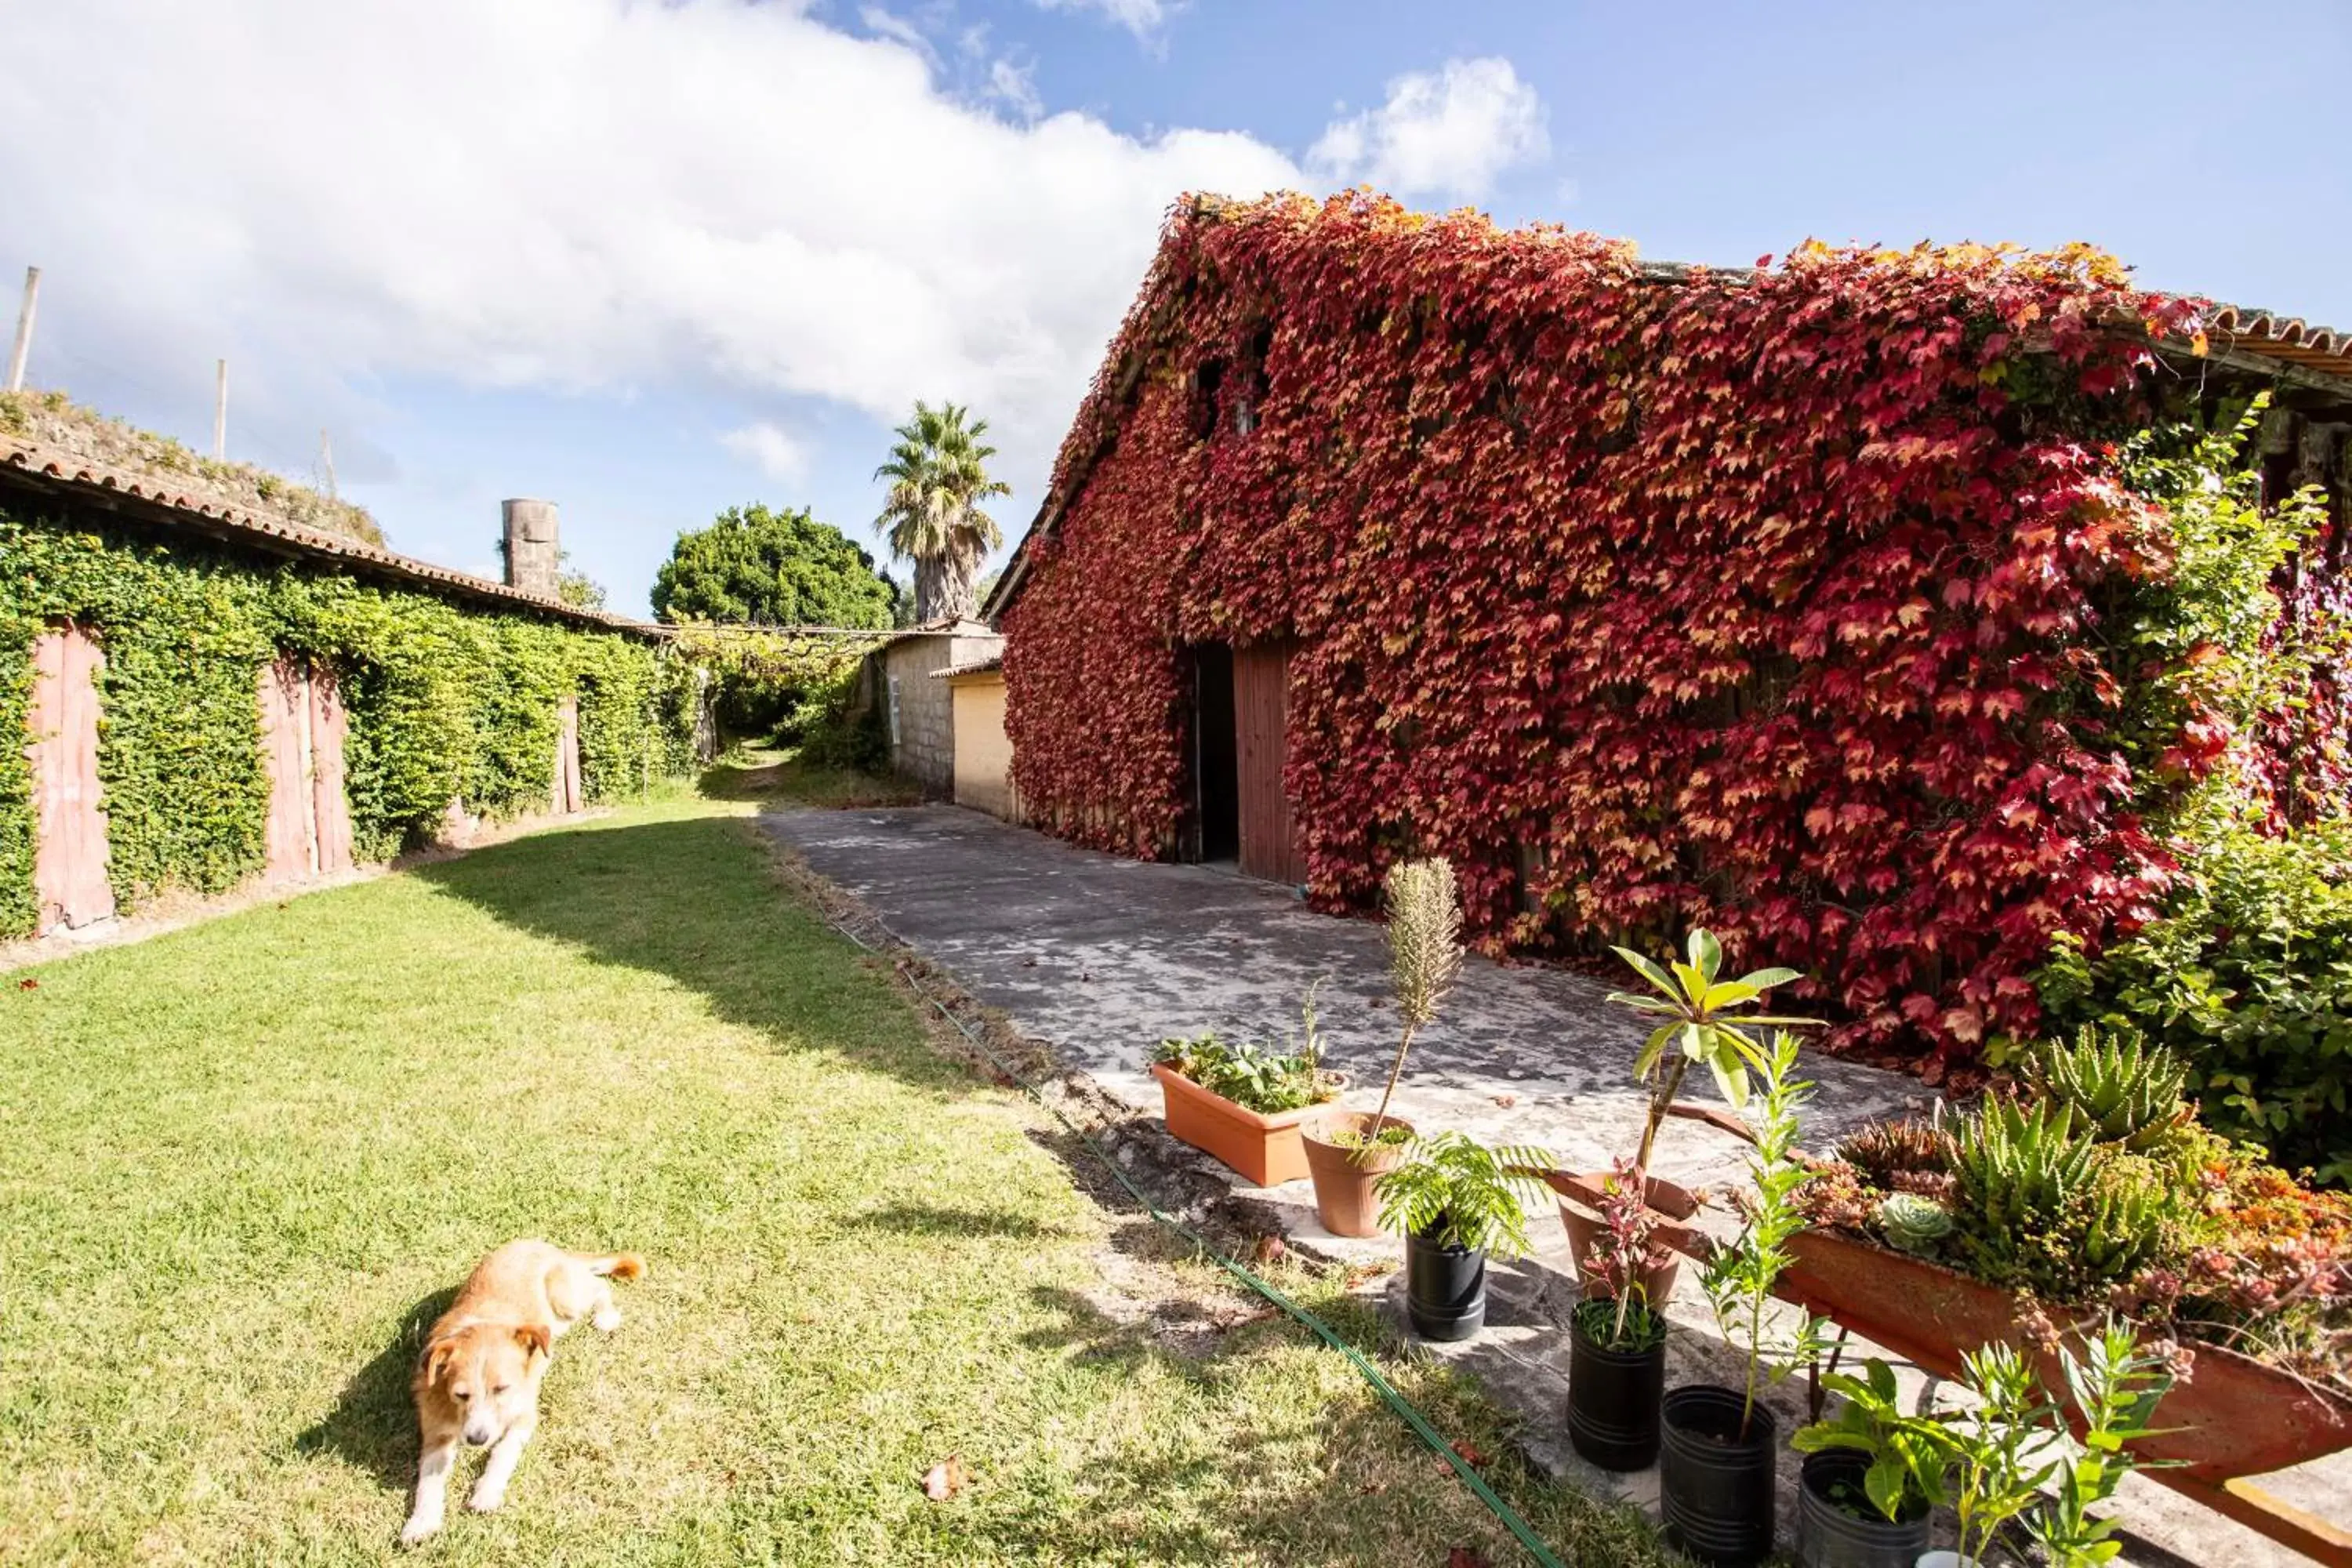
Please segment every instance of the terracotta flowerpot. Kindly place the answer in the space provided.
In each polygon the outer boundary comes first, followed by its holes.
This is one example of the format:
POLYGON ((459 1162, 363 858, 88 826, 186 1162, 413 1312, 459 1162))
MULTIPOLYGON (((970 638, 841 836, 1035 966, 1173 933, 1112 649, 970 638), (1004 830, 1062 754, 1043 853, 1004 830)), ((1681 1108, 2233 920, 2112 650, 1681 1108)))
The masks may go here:
MULTIPOLYGON (((1299 1125, 1300 1139, 1314 1186, 1318 1219, 1326 1230, 1338 1237, 1368 1237, 1381 1235, 1374 1181, 1401 1164, 1407 1152, 1402 1144, 1367 1149, 1346 1147, 1330 1141, 1334 1133, 1368 1131, 1376 1113, 1324 1108, 1308 1113, 1299 1125)), ((1409 1138, 1415 1131, 1410 1123, 1391 1114, 1384 1125, 1402 1128, 1409 1138)))
MULTIPOLYGON (((1644 1202, 1659 1222, 1652 1237, 1668 1251, 1664 1261, 1643 1272, 1641 1281, 1648 1306, 1662 1309, 1673 1293, 1682 1256, 1703 1245, 1697 1232, 1685 1223, 1697 1211, 1697 1200, 1687 1189, 1664 1178, 1650 1175, 1645 1181, 1644 1202)), ((1551 1173, 1544 1176, 1558 1196, 1561 1221, 1570 1239, 1572 1259, 1580 1281, 1588 1296, 1603 1299, 1613 1293, 1607 1281, 1587 1275, 1586 1259, 1592 1247, 1605 1237, 1606 1230, 1599 1207, 1612 1173, 1551 1173)))
POLYGON ((1307 1107, 1270 1115, 1261 1114, 1206 1089, 1163 1063, 1153 1063, 1152 1071, 1163 1088, 1165 1120, 1170 1132, 1181 1142, 1206 1152, 1256 1185, 1268 1186, 1306 1178, 1309 1172, 1299 1133, 1299 1123, 1318 1107, 1307 1107))

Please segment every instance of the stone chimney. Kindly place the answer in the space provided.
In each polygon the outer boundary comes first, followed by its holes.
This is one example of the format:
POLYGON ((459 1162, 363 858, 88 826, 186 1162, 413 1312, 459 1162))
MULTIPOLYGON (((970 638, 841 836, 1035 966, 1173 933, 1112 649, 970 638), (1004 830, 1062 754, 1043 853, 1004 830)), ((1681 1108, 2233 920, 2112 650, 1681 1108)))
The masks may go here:
POLYGON ((505 548, 505 580, 509 587, 550 599, 559 597, 560 556, 557 510, 553 502, 527 499, 510 499, 502 503, 505 548))

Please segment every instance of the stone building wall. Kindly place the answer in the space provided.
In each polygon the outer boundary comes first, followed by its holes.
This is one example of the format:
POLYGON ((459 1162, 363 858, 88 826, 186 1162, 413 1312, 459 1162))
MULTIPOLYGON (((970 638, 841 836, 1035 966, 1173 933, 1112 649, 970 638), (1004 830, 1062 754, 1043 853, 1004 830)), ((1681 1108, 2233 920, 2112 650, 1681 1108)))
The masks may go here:
POLYGON ((931 678, 948 666, 975 660, 1001 647, 1001 638, 972 622, 970 633, 907 635, 882 650, 884 700, 895 772, 943 798, 952 798, 955 785, 955 746, 952 693, 946 680, 931 678))

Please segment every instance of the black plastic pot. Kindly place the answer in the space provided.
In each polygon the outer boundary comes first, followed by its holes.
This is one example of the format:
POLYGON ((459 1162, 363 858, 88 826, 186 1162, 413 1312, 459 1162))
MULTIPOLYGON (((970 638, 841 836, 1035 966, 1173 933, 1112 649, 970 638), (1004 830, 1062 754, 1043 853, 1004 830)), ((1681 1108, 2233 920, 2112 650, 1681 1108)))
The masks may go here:
POLYGON ((1799 1552, 1805 1568, 1911 1568, 1929 1548, 1931 1511, 1924 1502, 1917 1505, 1910 1518, 1889 1521, 1867 1502, 1863 1488, 1869 1458, 1856 1450, 1830 1450, 1809 1455, 1802 1464, 1800 1494, 1799 1552), (1836 1494, 1859 1500, 1860 1515, 1832 1500, 1836 1494))
POLYGON ((1574 1450, 1590 1462, 1611 1471, 1643 1470, 1656 1461, 1660 1445, 1660 1415, 1664 1368, 1664 1342, 1643 1351, 1628 1352, 1603 1348, 1572 1321, 1568 1426, 1574 1450))
POLYGON ((1485 1250, 1439 1245, 1429 1233, 1413 1233, 1407 1237, 1407 1300, 1409 1320, 1415 1332, 1427 1340, 1444 1342, 1463 1341, 1475 1335, 1483 1326, 1486 1314, 1485 1274, 1486 1258, 1485 1250))
POLYGON ((1676 1388, 1664 1396, 1660 1464, 1663 1511, 1669 1539, 1691 1556, 1719 1568, 1746 1568, 1765 1559, 1772 1550, 1778 1439, 1776 1423, 1760 1404, 1755 1408, 1745 1440, 1739 1436, 1744 1399, 1739 1390, 1701 1384, 1676 1388))

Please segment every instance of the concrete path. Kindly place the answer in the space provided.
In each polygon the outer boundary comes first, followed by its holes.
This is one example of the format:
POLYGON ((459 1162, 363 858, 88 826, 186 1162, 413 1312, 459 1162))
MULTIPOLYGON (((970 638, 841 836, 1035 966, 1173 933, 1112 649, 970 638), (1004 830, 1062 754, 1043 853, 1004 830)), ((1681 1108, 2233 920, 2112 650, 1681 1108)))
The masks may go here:
MULTIPOLYGON (((1350 1106, 1376 1104, 1397 1039, 1381 926, 1310 912, 1286 889, 1210 867, 1150 865, 1087 851, 954 806, 769 813, 761 824, 978 997, 1139 1113, 1157 1119, 1161 1100, 1147 1062, 1160 1038, 1204 1031, 1277 1042, 1297 1029, 1300 998, 1314 982, 1327 1062, 1351 1076, 1350 1106)), ((1608 985, 1559 969, 1473 960, 1413 1048, 1394 1108, 1425 1131, 1458 1127, 1486 1141, 1537 1144, 1567 1168, 1601 1171, 1636 1144, 1646 1101, 1630 1069, 1644 1032, 1631 1014, 1603 1002, 1608 985)), ((1586 1489, 1655 1507, 1655 1472, 1617 1478, 1582 1464, 1565 1441, 1566 1317, 1578 1298, 1563 1232, 1538 1219, 1535 1258, 1492 1272, 1489 1330, 1466 1347, 1429 1347, 1478 1373, 1497 1399, 1527 1417, 1530 1456, 1586 1489)), ((2123 1501, 2132 1537, 2126 1565, 2228 1563, 2231 1568, 2292 1568, 2305 1560, 2135 1477, 2123 1501)), ((1805 1073, 1818 1084, 1804 1145, 1819 1151, 1866 1120, 1928 1107, 1932 1096, 1911 1079, 1811 1054, 1805 1073)), ((1265 1205, 1286 1234, 1312 1251, 1342 1258, 1394 1258, 1396 1243, 1332 1238, 1316 1223, 1309 1184, 1252 1189, 1202 1156, 1201 1163, 1265 1205)), ((1709 1328, 1704 1298, 1694 1288, 1676 1294, 1668 1382, 1738 1382, 1740 1368, 1709 1328)), ((1741 1146, 1700 1124, 1669 1122, 1654 1162, 1659 1173, 1695 1186, 1739 1180, 1741 1146)), ((2326 1517, 2342 1516, 2352 1468, 2341 1457, 2280 1478, 2279 1490, 2326 1517)), ((1769 1397, 1784 1435, 1805 1418, 1794 1382, 1769 1397)), ((1782 1463, 1782 1532, 1793 1528, 1795 1463, 1782 1463)), ((1927 1382, 1906 1370, 1906 1387, 1925 1399, 1927 1382)), ((1710 1082, 1695 1085, 1688 1098, 1711 1098, 1710 1082)))

